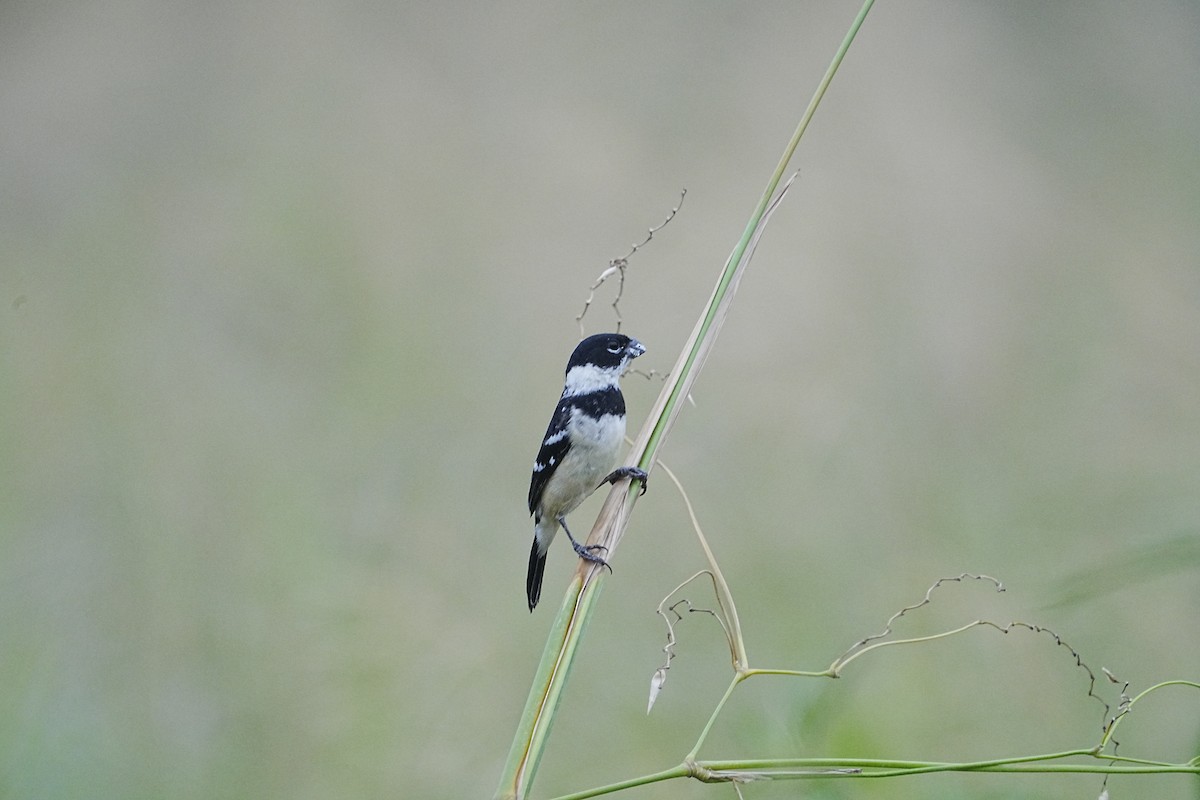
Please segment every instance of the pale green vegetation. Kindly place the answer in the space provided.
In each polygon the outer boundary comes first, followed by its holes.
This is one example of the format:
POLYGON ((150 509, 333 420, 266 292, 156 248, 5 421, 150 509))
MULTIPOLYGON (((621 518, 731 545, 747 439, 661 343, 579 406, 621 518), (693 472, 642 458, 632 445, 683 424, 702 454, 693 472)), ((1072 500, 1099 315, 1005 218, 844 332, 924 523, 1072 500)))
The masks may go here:
MULTIPOLYGON (((0 719, 0 798, 171 798, 490 797, 556 605, 528 614, 523 597, 529 469, 587 287, 688 189, 684 210, 632 263, 621 307, 626 327, 650 348, 638 366, 668 370, 856 4, 513 6, 260 3, 242 7, 104 2, 84 6, 8 3, 0 11, 0 719)), ((1200 517, 1200 103, 1200 10, 1193 4, 884 4, 873 11, 793 163, 802 171, 759 248, 721 337, 662 454, 685 484, 736 599, 748 647, 757 665, 819 671, 942 576, 981 571, 1004 580, 1005 594, 954 585, 905 625, 917 637, 983 617, 1045 624, 1138 690, 1171 678, 1196 679, 1200 517)), ((876 650, 835 681, 759 678, 741 685, 703 746, 710 758, 871 758, 962 761, 1071 749, 1097 742, 1102 719, 1066 653, 1038 637, 978 630, 919 646, 876 650)), ((614 560, 539 771, 535 796, 548 797, 667 768, 689 750, 730 680, 726 640, 710 618, 682 622, 669 682, 647 718, 648 681, 663 659, 658 601, 705 562, 670 482, 657 475, 614 560)), ((953 775, 749 787, 760 798, 1096 797, 1097 775, 953 775)), ((1200 749, 1195 692, 1151 695, 1120 727, 1123 755, 1188 760, 1200 749)), ((1193 776, 1114 777, 1112 797, 1194 798, 1193 776)), ((629 793, 638 799, 731 797, 732 790, 678 781, 629 793)), ((660 384, 625 381, 635 431, 660 384)), ((552 554, 544 597, 557 598, 575 565, 552 554)), ((590 332, 613 323, 603 292, 589 312, 590 332)))

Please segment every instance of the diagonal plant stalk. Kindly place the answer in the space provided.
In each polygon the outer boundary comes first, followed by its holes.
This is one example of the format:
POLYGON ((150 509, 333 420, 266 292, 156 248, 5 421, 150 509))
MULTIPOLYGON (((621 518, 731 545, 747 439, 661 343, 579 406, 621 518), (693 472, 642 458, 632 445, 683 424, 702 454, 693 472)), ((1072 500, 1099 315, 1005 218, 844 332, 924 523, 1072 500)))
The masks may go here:
MULTIPOLYGON (((680 354, 633 447, 629 462, 648 472, 652 469, 659 449, 678 416, 682 400, 687 397, 714 344, 727 315, 737 287, 770 214, 779 201, 775 194, 803 133, 874 1, 865 1, 804 112, 738 242, 721 271, 712 294, 680 354)), ((595 608, 605 572, 598 565, 581 560, 551 630, 495 796, 499 800, 520 800, 526 797, 534 779, 585 625, 595 608)), ((613 486, 592 529, 588 542, 607 548, 607 556, 611 558, 623 536, 638 495, 632 482, 622 481, 613 486)))

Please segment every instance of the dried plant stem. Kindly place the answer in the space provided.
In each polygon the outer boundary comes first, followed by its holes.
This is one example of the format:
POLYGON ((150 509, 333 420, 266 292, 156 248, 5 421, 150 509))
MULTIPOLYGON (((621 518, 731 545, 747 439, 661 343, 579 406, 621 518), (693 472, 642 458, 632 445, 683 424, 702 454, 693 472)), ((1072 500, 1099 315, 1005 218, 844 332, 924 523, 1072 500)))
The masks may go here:
MULTIPOLYGON (((743 234, 721 271, 712 294, 676 362, 636 441, 629 462, 649 472, 655 463, 658 450, 681 410, 681 400, 687 397, 714 344, 731 305, 737 287, 771 212, 778 206, 777 191, 796 148, 828 86, 874 1, 866 0, 814 94, 746 226, 743 234)), ((594 607, 605 573, 598 565, 580 560, 580 567, 568 586, 562 606, 554 622, 504 768, 495 797, 514 800, 526 797, 536 772, 584 628, 594 607)), ((613 485, 587 542, 605 547, 610 560, 623 536, 638 493, 628 480, 613 485)))

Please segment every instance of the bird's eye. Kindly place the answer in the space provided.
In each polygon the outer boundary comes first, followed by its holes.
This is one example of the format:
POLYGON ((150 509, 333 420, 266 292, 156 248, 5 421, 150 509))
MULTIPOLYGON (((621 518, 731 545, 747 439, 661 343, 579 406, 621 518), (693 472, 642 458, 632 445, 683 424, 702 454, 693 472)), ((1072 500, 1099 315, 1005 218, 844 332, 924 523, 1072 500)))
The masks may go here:
POLYGON ((620 352, 623 348, 619 343, 613 342, 615 343, 610 343, 607 347, 608 352, 616 354, 620 352))

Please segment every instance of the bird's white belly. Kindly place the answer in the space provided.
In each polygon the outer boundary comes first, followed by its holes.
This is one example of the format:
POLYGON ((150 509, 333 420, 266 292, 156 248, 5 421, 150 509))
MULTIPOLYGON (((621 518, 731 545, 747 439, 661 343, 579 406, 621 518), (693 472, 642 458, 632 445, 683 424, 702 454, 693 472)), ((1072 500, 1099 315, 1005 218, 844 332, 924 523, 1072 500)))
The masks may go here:
POLYGON ((625 434, 625 420, 623 416, 605 415, 597 419, 575 412, 568 424, 571 447, 556 471, 555 479, 546 489, 548 496, 543 496, 542 505, 547 508, 561 508, 563 514, 568 514, 581 504, 598 486, 614 467, 625 434))

